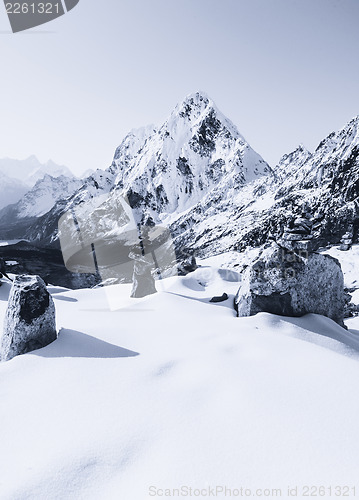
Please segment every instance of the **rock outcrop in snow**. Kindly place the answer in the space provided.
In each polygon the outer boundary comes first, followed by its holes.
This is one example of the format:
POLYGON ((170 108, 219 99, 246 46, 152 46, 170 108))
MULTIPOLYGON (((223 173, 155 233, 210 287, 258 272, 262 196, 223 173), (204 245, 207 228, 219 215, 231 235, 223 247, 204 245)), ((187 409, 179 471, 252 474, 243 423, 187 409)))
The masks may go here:
POLYGON ((241 286, 235 298, 235 307, 239 316, 250 316, 262 311, 287 316, 302 316, 309 313, 314 313, 326 316, 343 326, 345 299, 343 274, 339 262, 331 256, 304 252, 292 252, 274 243, 261 251, 260 255, 244 274, 241 286))
POLYGON ((21 275, 16 277, 11 290, 5 317, 3 334, 2 334, 0 346, 0 360, 5 361, 9 360, 18 355, 26 353, 46 346, 53 342, 57 337, 55 318, 55 307, 52 299, 42 279, 38 276, 21 275))

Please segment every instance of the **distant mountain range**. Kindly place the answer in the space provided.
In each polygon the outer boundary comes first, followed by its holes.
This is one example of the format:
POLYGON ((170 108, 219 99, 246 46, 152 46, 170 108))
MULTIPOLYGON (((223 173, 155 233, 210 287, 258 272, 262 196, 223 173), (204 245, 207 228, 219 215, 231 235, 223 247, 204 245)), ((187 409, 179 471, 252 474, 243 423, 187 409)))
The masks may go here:
POLYGON ((37 181, 43 178, 47 174, 55 178, 61 175, 73 177, 72 173, 66 166, 58 165, 51 160, 50 160, 43 164, 39 161, 34 154, 26 159, 22 160, 7 158, 0 159, 0 172, 8 176, 21 181, 29 187, 33 187, 37 181))
POLYGON ((314 152, 310 152, 302 145, 282 157, 276 168, 271 168, 261 156, 253 150, 231 121, 227 119, 205 93, 199 91, 189 96, 177 106, 163 125, 157 128, 152 126, 132 131, 126 136, 117 149, 111 166, 105 170, 98 170, 81 181, 69 176, 48 176, 36 184, 17 204, 0 211, 0 233, 7 238, 25 238, 42 246, 58 246, 57 224, 61 215, 79 205, 88 204, 88 211, 101 210, 102 216, 99 231, 101 237, 110 236, 116 221, 116 197, 126 195, 137 219, 140 224, 161 224, 170 228, 179 255, 192 251, 202 257, 263 244, 269 238, 278 235, 291 218, 301 213, 304 205, 311 210, 316 220, 315 235, 323 245, 338 243, 349 224, 353 224, 355 241, 359 230, 359 117, 354 118, 342 129, 323 139, 314 152))
POLYGON ((59 166, 50 160, 43 165, 35 156, 31 156, 24 160, 19 160, 8 158, 0 159, 0 209, 8 205, 18 202, 30 189, 34 187, 37 182, 43 179, 46 174, 56 178, 63 176, 70 178, 74 177, 70 170, 64 166, 59 166))

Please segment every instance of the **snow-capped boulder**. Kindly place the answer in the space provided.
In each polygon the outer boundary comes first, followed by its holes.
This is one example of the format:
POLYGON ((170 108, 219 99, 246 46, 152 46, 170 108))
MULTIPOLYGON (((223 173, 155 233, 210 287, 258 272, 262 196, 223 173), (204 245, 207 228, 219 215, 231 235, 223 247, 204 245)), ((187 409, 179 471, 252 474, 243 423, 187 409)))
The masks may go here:
POLYGON ((4 327, 0 345, 0 360, 5 361, 9 360, 16 356, 44 347, 48 345, 57 339, 56 325, 55 320, 55 308, 52 298, 46 288, 44 281, 39 276, 21 275, 16 277, 11 290, 8 304, 5 316, 4 327))
POLYGON ((241 286, 235 298, 235 307, 239 316, 249 316, 261 312, 267 312, 285 316, 299 317, 309 313, 320 314, 329 317, 342 326, 345 326, 343 322, 345 299, 343 274, 338 260, 328 255, 303 252, 292 252, 274 243, 262 251, 257 260, 247 268, 243 277, 241 286))

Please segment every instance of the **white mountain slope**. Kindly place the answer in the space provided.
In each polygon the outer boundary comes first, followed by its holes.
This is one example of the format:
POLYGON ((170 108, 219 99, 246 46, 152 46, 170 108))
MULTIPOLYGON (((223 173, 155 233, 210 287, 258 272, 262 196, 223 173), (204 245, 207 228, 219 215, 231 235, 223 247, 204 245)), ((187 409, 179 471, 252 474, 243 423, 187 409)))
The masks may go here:
MULTIPOLYGON (((192 488, 193 497, 209 498, 211 489, 226 486, 236 498, 241 487, 245 497, 290 498, 287 487, 298 488, 295 498, 307 498, 306 492, 321 491, 322 498, 331 498, 333 490, 353 499, 358 479, 358 466, 359 354, 347 344, 358 344, 359 318, 347 320, 348 332, 327 318, 311 314, 302 318, 286 318, 263 313, 247 318, 236 318, 230 302, 239 284, 222 280, 216 268, 205 266, 183 278, 173 277, 157 283, 159 293, 143 299, 129 299, 130 285, 116 285, 106 289, 69 291, 60 288, 50 287, 56 306, 59 339, 44 349, 21 356, 0 365, 0 471, 0 498, 36 500, 61 499, 147 500, 155 494, 170 498, 163 489, 192 488), (209 304, 210 297, 224 291, 230 295, 230 300, 221 304, 209 304), (116 298, 120 309, 110 312, 107 292, 116 298)), ((0 321, 4 315, 9 284, 5 282, 0 289, 0 321)), ((224 491, 219 489, 217 498, 224 498, 224 491)), ((349 283, 355 277, 345 277, 349 283)))
POLYGON ((20 218, 31 217, 39 217, 47 213, 54 205, 57 201, 68 197, 81 187, 84 182, 73 177, 66 177, 62 175, 58 177, 53 177, 47 174, 43 178, 37 181, 34 187, 25 194, 18 203, 7 209, 11 209, 12 217, 20 218))

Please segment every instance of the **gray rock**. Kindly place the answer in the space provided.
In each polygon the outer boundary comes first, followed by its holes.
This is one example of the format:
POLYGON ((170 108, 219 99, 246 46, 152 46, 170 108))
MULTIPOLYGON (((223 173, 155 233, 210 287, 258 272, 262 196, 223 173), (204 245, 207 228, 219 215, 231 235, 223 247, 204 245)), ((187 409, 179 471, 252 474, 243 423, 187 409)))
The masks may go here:
POLYGON ((320 314, 329 317, 342 326, 343 325, 345 299, 343 274, 339 262, 330 256, 316 253, 301 255, 280 247, 274 243, 269 248, 265 249, 259 257, 246 271, 243 277, 242 284, 235 298, 235 307, 239 316, 250 316, 262 311, 280 315, 296 317, 311 313, 320 314))
POLYGON ((319 242, 312 237, 308 237, 304 239, 301 236, 301 239, 281 238, 278 239, 277 242, 279 246, 284 248, 291 252, 299 253, 300 254, 313 252, 317 250, 319 246, 319 242))
POLYGON ((228 294, 224 292, 222 295, 223 296, 215 296, 210 299, 210 302, 215 303, 219 303, 228 300, 228 294))
POLYGON ((193 256, 195 255, 189 256, 181 261, 177 266, 178 275, 180 276, 184 276, 190 273, 195 271, 198 267, 195 256, 193 256))
POLYGON ((11 289, 5 317, 3 334, 0 340, 0 360, 5 361, 9 360, 18 355, 42 348, 48 345, 57 339, 55 316, 55 307, 52 298, 46 288, 44 281, 39 276, 21 275, 15 278, 13 285, 11 289))

